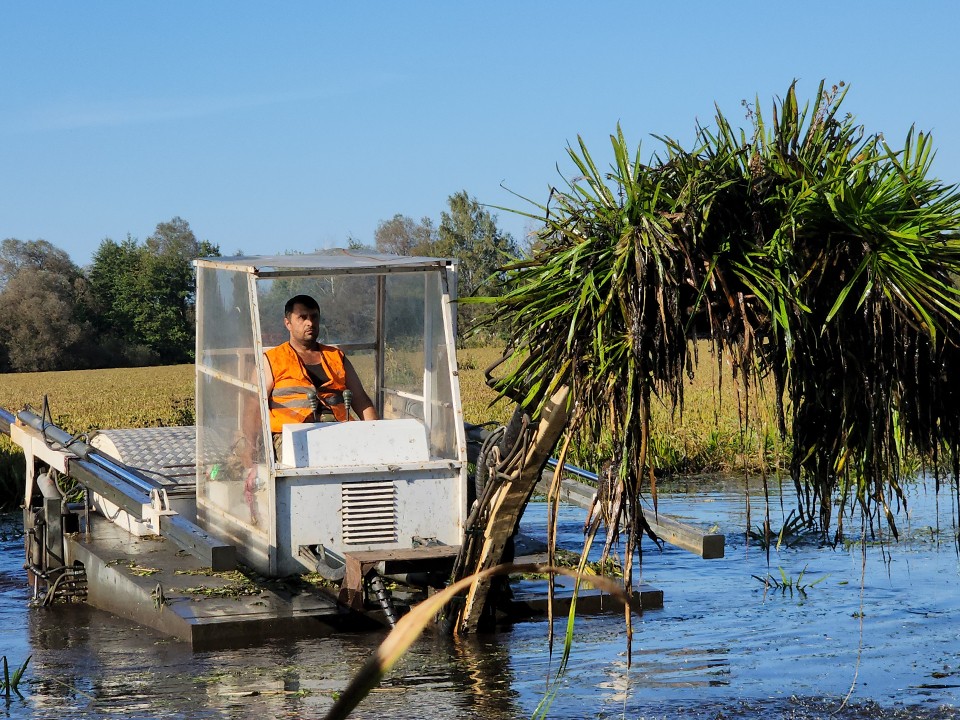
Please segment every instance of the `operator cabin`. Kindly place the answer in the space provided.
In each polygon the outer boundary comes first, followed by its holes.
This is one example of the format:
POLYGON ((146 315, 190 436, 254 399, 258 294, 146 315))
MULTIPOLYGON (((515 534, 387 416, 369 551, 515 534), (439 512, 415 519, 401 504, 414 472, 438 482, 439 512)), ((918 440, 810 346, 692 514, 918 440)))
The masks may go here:
POLYGON ((466 513, 466 446, 455 356, 456 267, 451 260, 345 253, 333 254, 198 259, 197 274, 197 475, 198 520, 210 530, 235 543, 244 561, 270 577, 315 569, 301 552, 305 546, 334 554, 365 551, 407 550, 424 545, 458 545, 466 513), (211 467, 228 467, 239 454, 243 461, 237 472, 208 472, 211 467), (367 422, 346 422, 349 414, 367 422))

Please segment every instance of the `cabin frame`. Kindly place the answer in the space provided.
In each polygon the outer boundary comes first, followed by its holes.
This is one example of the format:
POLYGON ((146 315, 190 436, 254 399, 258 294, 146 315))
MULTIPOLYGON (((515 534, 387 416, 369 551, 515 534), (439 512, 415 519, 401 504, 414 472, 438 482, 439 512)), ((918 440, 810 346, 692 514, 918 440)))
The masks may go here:
POLYGON ((339 251, 332 254, 197 259, 196 423, 197 427, 197 524, 236 546, 241 560, 269 577, 325 569, 324 562, 332 558, 335 567, 348 552, 395 552, 436 545, 459 546, 466 516, 467 448, 456 363, 456 265, 452 260, 339 251), (301 292, 318 299, 324 331, 318 340, 346 351, 383 420, 371 422, 317 423, 284 426, 281 452, 274 454, 266 390, 271 373, 263 352, 289 338, 283 324, 283 303, 301 292), (251 440, 242 431, 252 412, 259 417, 259 436, 251 440), (255 478, 239 460, 245 450, 255 455, 255 478))

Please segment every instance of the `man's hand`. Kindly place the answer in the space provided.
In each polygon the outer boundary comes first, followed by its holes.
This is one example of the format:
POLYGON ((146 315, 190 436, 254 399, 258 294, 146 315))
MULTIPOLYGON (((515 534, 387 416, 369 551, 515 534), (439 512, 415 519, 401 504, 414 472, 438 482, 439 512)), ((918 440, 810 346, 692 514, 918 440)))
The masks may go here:
POLYGON ((249 471, 246 473, 244 481, 244 499, 250 511, 251 523, 255 526, 259 524, 259 518, 256 506, 256 499, 255 494, 257 490, 257 467, 250 467, 249 471))

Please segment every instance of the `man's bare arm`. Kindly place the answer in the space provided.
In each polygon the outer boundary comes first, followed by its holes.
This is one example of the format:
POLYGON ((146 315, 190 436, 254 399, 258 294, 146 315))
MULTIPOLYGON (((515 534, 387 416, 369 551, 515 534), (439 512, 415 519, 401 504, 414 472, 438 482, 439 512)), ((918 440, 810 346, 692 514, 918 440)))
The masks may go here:
MULTIPOLYGON (((245 393, 243 399, 242 424, 241 430, 243 438, 241 452, 241 457, 246 467, 252 466, 256 460, 256 451, 262 431, 259 398, 255 395, 245 393)), ((274 388, 274 378, 271 370, 268 377, 267 386, 267 398, 271 395, 274 388)), ((266 367, 269 368, 269 359, 265 358, 266 367)))
POLYGON ((344 357, 344 365, 346 376, 346 382, 347 388, 352 392, 352 406, 360 418, 365 421, 379 419, 379 416, 372 401, 366 392, 357 374, 349 360, 344 357))

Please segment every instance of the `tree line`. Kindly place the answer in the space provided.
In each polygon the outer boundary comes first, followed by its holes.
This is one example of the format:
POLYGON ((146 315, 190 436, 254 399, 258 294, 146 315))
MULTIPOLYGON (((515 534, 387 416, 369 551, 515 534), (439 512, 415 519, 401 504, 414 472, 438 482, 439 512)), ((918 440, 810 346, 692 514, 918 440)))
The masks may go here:
POLYGON ((77 266, 66 252, 45 240, 4 239, 0 246, 0 367, 5 371, 39 371, 170 364, 192 361, 194 350, 194 279, 192 259, 219 254, 218 246, 197 239, 186 220, 176 217, 158 224, 154 233, 142 243, 130 236, 120 243, 108 238, 102 241, 88 269, 77 266))
MULTIPOLYGON (((220 255, 219 246, 205 240, 198 240, 186 220, 176 217, 158 224, 153 234, 142 242, 131 236, 120 242, 104 238, 86 269, 75 264, 66 252, 47 241, 7 238, 0 243, 0 371, 26 372, 187 363, 194 361, 195 300, 194 258, 220 255)), ((437 225, 428 217, 417 221, 400 214, 379 224, 375 234, 375 250, 386 253, 454 257, 460 262, 460 295, 473 293, 505 262, 520 255, 515 239, 498 229, 495 217, 463 190, 448 197, 448 207, 437 225)), ((351 247, 364 247, 353 239, 351 247)))
MULTIPOLYGON (((458 296, 463 297, 481 293, 495 294, 500 278, 500 268, 521 255, 521 248, 512 235, 499 229, 497 225, 497 217, 463 190, 448 197, 448 209, 442 212, 439 224, 435 224, 431 218, 425 216, 418 221, 401 214, 379 223, 375 233, 375 249, 380 252, 412 256, 452 257, 458 261, 458 296)), ((464 335, 471 332, 482 311, 481 306, 460 303, 458 310, 459 319, 458 334, 462 340, 464 335)), ((486 325, 484 330, 496 329, 498 325, 494 322, 486 325)))

